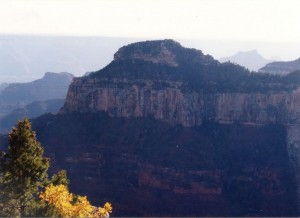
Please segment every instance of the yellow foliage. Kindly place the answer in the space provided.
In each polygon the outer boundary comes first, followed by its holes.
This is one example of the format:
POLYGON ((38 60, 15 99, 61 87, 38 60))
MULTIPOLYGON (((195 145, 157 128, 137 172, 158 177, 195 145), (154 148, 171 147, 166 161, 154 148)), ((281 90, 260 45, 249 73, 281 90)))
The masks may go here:
POLYGON ((83 196, 79 196, 77 201, 73 207, 73 216, 80 217, 88 217, 92 216, 90 215, 93 210, 93 208, 89 201, 88 201, 86 196, 82 197, 83 196))
POLYGON ((104 206, 104 208, 108 213, 112 213, 112 205, 110 203, 106 202, 104 206))
POLYGON ((78 196, 75 202, 76 203, 72 203, 73 199, 73 194, 69 192, 67 186, 63 185, 59 185, 55 186, 51 184, 47 186, 44 192, 40 194, 40 198, 47 202, 49 205, 53 205, 61 216, 66 217, 109 217, 109 215, 112 211, 112 207, 110 203, 105 203, 104 208, 92 206, 88 200, 86 196, 78 196))

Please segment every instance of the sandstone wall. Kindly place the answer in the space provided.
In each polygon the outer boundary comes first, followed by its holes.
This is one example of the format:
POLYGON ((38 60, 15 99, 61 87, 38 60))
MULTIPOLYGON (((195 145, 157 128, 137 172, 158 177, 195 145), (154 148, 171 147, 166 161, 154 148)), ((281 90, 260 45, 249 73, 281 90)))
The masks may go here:
POLYGON ((271 122, 278 122, 286 124, 291 124, 296 123, 300 113, 300 88, 291 93, 285 92, 280 92, 263 94, 259 93, 229 93, 207 94, 197 93, 193 92, 189 93, 182 92, 182 83, 171 81, 167 82, 148 80, 129 81, 125 79, 114 79, 109 81, 105 79, 93 79, 85 78, 75 80, 70 87, 64 107, 61 111, 61 113, 75 111, 79 112, 94 111, 106 111, 110 116, 121 117, 137 117, 152 116, 156 119, 165 121, 172 124, 181 124, 184 126, 189 126, 200 125, 204 119, 214 120, 220 122, 241 122, 249 124, 265 124, 271 122))

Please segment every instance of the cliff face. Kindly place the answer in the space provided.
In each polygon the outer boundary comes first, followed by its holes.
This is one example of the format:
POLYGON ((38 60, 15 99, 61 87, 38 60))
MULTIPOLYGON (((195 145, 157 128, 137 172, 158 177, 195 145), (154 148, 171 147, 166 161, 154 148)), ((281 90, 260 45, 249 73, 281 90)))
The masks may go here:
POLYGON ((263 94, 258 93, 250 94, 239 93, 229 94, 222 94, 218 95, 217 102, 217 112, 216 119, 221 122, 225 121, 231 122, 235 121, 247 123, 257 124, 261 124, 272 123, 277 122, 285 124, 292 124, 296 122, 300 117, 300 89, 295 90, 290 93, 286 92, 282 92, 263 94))
POLYGON ((197 94, 184 95, 180 90, 181 82, 166 81, 168 87, 163 89, 155 89, 161 81, 145 80, 133 81, 119 80, 115 79, 112 81, 113 85, 108 87, 103 86, 103 80, 91 79, 87 79, 83 84, 81 79, 77 79, 72 84, 69 89, 66 102, 61 112, 71 112, 104 111, 108 113, 109 115, 117 117, 143 117, 152 116, 156 119, 166 121, 172 124, 182 124, 186 126, 201 124, 205 112, 200 109, 204 107, 204 97, 197 94))
POLYGON ((164 121, 173 124, 181 124, 185 126, 201 125, 203 119, 208 119, 220 122, 240 122, 258 124, 262 124, 278 122, 286 124, 291 124, 296 122, 300 115, 300 88, 291 92, 279 92, 263 94, 261 93, 224 93, 206 94, 193 92, 185 94, 182 90, 182 82, 174 81, 164 81, 166 88, 161 89, 157 88, 162 81, 146 80, 129 81, 125 79, 112 79, 110 85, 105 85, 105 79, 80 78, 74 80, 69 89, 64 107, 61 111, 62 113, 69 112, 106 111, 110 116, 119 117, 143 117, 152 116, 156 119, 164 121))

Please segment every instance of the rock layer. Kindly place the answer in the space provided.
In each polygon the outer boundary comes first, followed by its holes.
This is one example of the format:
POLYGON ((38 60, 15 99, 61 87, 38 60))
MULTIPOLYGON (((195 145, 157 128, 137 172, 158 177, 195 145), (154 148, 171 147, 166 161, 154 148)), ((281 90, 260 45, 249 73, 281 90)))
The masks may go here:
POLYGON ((206 94, 194 92, 186 93, 182 91, 182 82, 168 81, 164 81, 166 88, 160 89, 156 89, 163 81, 145 80, 129 81, 125 79, 112 79, 108 85, 104 85, 107 80, 103 79, 80 78, 74 80, 69 89, 64 107, 62 108, 61 113, 72 112, 103 111, 114 117, 143 117, 152 116, 156 119, 164 121, 173 124, 180 124, 184 126, 191 126, 200 125, 204 119, 214 120, 220 122, 239 122, 257 124, 262 124, 278 122, 286 124, 292 124, 296 122, 300 115, 300 89, 290 92, 277 92, 264 94, 260 93, 224 93, 206 94))

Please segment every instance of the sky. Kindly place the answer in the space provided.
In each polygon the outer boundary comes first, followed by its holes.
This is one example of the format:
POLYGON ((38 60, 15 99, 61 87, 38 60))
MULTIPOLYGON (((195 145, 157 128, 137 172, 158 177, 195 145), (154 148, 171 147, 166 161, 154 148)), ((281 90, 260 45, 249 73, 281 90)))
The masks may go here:
MULTIPOLYGON (((268 56, 283 56, 283 60, 299 57, 300 45, 300 30, 299 26, 300 16, 300 0, 294 0, 25 0, 0 0, 0 34, 54 35, 87 36, 129 37, 140 38, 159 39, 168 38, 179 39, 220 41, 230 43, 252 43, 256 42, 270 47, 277 43, 277 50, 266 49, 261 52, 268 56), (278 54, 282 45, 287 45, 282 54, 278 54)), ((221 56, 224 52, 219 51, 217 56, 221 56)), ((248 46, 243 48, 255 49, 248 46)))

